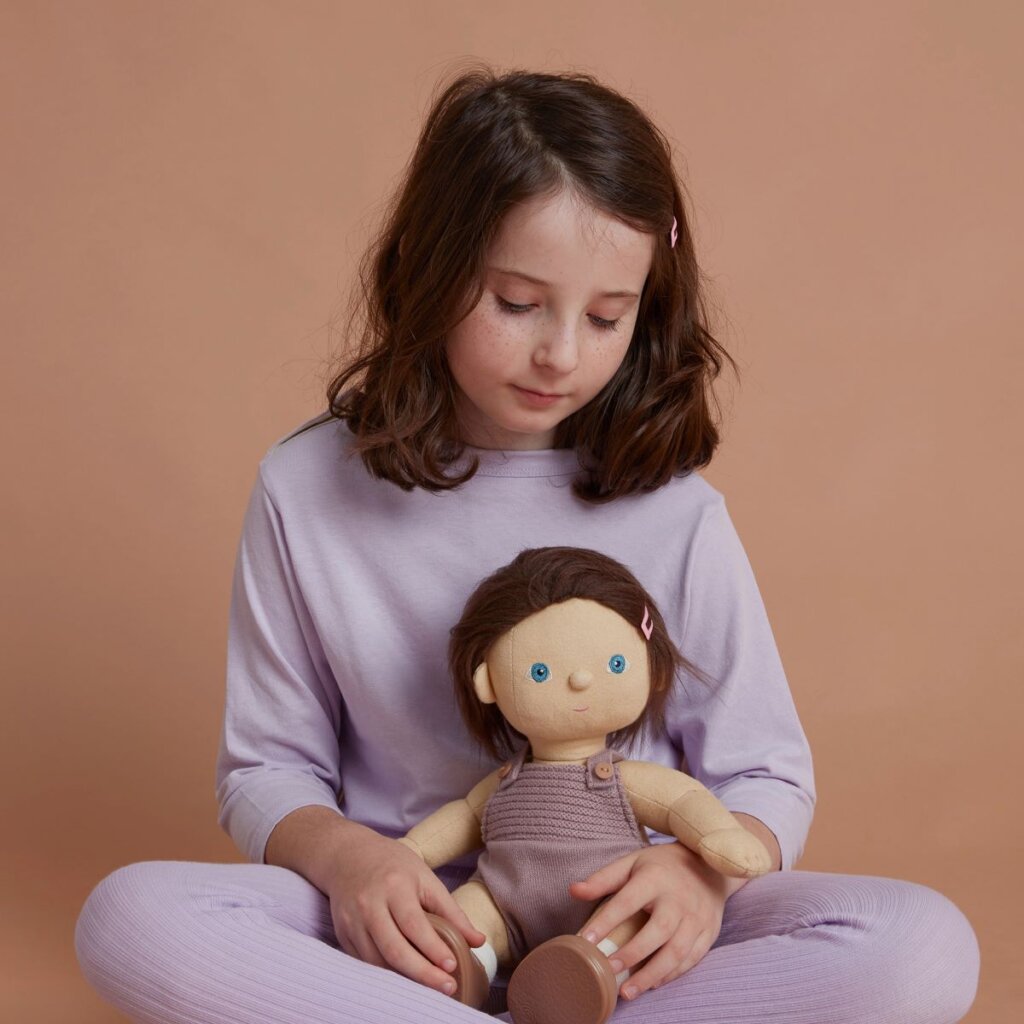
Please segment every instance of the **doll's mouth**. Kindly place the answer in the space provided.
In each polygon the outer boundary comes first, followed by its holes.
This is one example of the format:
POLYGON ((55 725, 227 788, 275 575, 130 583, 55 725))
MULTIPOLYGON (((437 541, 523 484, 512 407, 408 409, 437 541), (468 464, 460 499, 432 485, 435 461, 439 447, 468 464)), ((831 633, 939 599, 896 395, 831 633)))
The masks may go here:
POLYGON ((578 707, 574 708, 574 711, 579 712, 584 712, 588 710, 590 706, 586 706, 582 707, 578 707))

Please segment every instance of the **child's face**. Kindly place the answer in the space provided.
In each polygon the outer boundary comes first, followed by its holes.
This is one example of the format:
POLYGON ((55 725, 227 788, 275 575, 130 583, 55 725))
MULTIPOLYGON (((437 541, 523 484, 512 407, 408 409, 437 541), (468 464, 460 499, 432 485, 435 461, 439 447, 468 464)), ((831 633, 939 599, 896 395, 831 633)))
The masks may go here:
POLYGON ((650 691, 649 667, 645 641, 637 628, 612 610, 592 600, 572 599, 551 606, 527 618, 500 637, 488 653, 487 662, 492 693, 505 719, 534 744, 593 739, 600 741, 610 733, 637 720, 646 706, 650 691))
POLYGON ((476 307, 451 332, 445 345, 449 366, 459 389, 458 412, 463 441, 480 448, 537 449, 552 447, 556 425, 594 398, 614 375, 626 354, 636 321, 640 295, 652 263, 655 239, 591 208, 579 210, 563 192, 553 199, 534 199, 509 210, 488 253, 483 293, 476 307), (516 270, 548 284, 533 283, 499 270, 516 270), (501 299, 524 310, 514 313, 502 306, 501 299), (616 321, 615 329, 600 326, 602 321, 616 321), (627 292, 624 296, 604 296, 604 292, 627 292))

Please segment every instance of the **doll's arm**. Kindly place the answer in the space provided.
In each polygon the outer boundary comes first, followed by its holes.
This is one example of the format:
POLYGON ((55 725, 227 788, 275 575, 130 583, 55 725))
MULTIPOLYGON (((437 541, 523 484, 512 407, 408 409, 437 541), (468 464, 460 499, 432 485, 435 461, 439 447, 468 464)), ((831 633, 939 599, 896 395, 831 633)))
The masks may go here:
POLYGON ((476 785, 466 797, 447 803, 412 828, 406 835, 397 840, 421 856, 430 868, 434 869, 478 848, 483 845, 480 827, 483 811, 500 780, 497 769, 476 785))
POLYGON ((749 832, 709 790, 692 777, 663 765, 640 761, 622 761, 618 768, 638 823, 665 834, 675 835, 678 840, 698 854, 710 865, 723 874, 735 877, 754 877, 771 870, 771 855, 762 842, 749 832))

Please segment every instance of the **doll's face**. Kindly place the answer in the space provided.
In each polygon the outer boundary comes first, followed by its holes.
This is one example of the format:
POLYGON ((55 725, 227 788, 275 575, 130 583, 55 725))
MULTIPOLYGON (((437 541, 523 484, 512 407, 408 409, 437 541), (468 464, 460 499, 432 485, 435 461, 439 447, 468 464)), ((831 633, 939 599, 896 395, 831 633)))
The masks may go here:
POLYGON ((637 720, 646 706, 651 688, 646 643, 637 626, 598 602, 576 598, 551 606, 523 620, 495 642, 488 653, 485 672, 479 670, 474 678, 478 697, 488 703, 495 701, 507 721, 533 742, 600 738, 637 720))

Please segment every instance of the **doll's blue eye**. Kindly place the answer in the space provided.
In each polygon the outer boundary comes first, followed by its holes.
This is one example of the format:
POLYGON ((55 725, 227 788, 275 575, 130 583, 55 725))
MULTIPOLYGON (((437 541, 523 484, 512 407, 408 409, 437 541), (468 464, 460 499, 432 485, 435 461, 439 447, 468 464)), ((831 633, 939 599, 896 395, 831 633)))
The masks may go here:
POLYGON ((532 665, 530 671, 531 678, 536 682, 540 683, 548 681, 550 675, 550 671, 547 665, 541 662, 537 662, 532 665))
POLYGON ((608 665, 608 670, 613 673, 620 674, 624 672, 629 666, 627 659, 622 654, 615 654, 610 659, 608 665))

